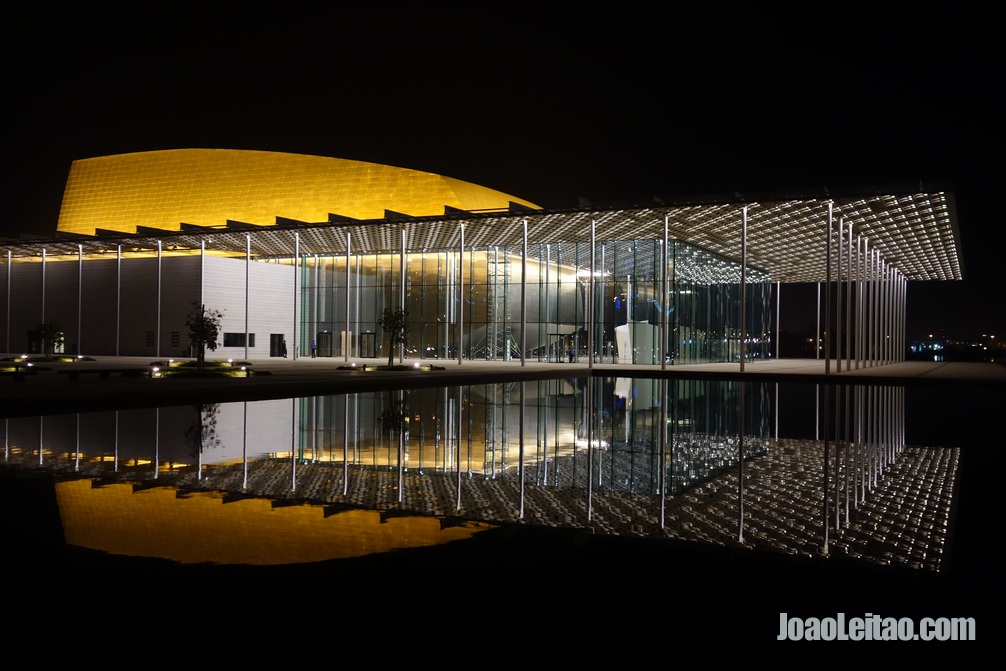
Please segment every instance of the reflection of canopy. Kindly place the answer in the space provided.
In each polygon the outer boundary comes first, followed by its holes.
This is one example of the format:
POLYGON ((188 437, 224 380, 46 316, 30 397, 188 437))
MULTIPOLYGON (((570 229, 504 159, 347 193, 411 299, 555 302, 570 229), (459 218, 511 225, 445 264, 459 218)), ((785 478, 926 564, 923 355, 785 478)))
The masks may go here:
POLYGON ((89 479, 57 483, 56 493, 67 543, 123 555, 161 557, 185 563, 257 564, 266 565, 311 562, 385 552, 400 548, 430 546, 467 538, 492 526, 475 522, 443 528, 438 517, 405 516, 383 519, 379 511, 348 510, 327 517, 324 507, 308 505, 274 507, 269 500, 252 498, 227 503, 221 494, 194 493, 180 499, 172 486, 135 492, 129 483, 93 487, 89 479))
MULTIPOLYGON (((590 242, 592 226, 597 240, 662 240, 666 231, 669 237, 701 247, 689 254, 712 254, 740 259, 743 212, 747 212, 747 264, 782 282, 826 281, 828 207, 833 206, 833 223, 843 222, 907 280, 962 280, 954 194, 938 189, 898 188, 851 193, 830 193, 710 202, 689 202, 615 208, 546 211, 533 209, 530 204, 498 192, 430 174, 358 162, 262 152, 232 152, 228 150, 176 150, 180 152, 206 152, 211 156, 267 156, 262 172, 202 185, 177 172, 160 187, 171 191, 172 213, 168 218, 153 205, 134 204, 128 212, 130 227, 138 223, 136 234, 66 235, 71 231, 85 234, 104 227, 96 222, 72 226, 78 180, 72 169, 60 221, 63 237, 0 246, 17 258, 32 257, 45 248, 50 257, 102 254, 121 244, 125 252, 163 249, 178 253, 201 249, 243 256, 250 245, 252 257, 291 257, 296 254, 344 254, 348 244, 353 252, 388 252, 459 249, 463 231, 466 250, 498 246, 521 248, 525 221, 530 245, 554 244, 551 261, 570 266, 586 267, 583 251, 563 243, 590 242), (309 181, 299 186, 298 161, 352 165, 358 179, 339 182, 340 199, 321 206, 318 183, 309 181), (264 184, 279 180, 286 198, 255 198, 253 188, 242 195, 256 202, 253 214, 238 206, 242 196, 233 192, 233 182, 264 184), (197 202, 230 199, 216 206, 214 217, 184 220, 185 193, 197 202), (415 198, 390 185, 411 180, 427 191, 415 198), (296 198, 317 203, 315 209, 304 212, 296 198)), ((117 184, 97 182, 88 191, 97 204, 120 196, 117 184)), ((636 263, 645 265, 659 250, 655 245, 639 245, 636 263)), ((174 152, 124 155, 140 161, 174 152)), ((88 161, 125 160, 122 156, 88 161)))

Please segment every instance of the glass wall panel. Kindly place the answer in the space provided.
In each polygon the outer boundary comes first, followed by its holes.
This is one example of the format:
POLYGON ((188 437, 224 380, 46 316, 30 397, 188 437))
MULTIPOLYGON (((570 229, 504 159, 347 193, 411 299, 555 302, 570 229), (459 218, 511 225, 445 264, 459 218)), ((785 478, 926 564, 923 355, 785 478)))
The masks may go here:
MULTIPOLYGON (((522 342, 528 358, 543 361, 585 361, 589 353, 595 361, 630 364, 721 362, 739 360, 743 337, 748 358, 767 358, 771 353, 773 310, 770 276, 752 267, 747 268, 746 325, 741 325, 740 263, 683 242, 670 241, 665 271, 663 240, 598 240, 593 253, 594 275, 590 277, 591 243, 530 244, 525 277, 522 271, 521 245, 466 249, 463 257, 451 250, 412 252, 405 256, 405 303, 410 329, 406 358, 454 359, 461 345, 463 358, 502 361, 520 358, 522 342), (526 281, 526 333, 522 332, 522 281, 526 281), (587 353, 589 318, 593 317, 593 351, 587 353), (662 341, 662 319, 667 319, 666 341, 662 341), (463 330, 457 323, 463 311, 463 330), (668 296, 663 296, 665 276, 668 296)), ((397 307, 401 290, 401 256, 397 253, 353 255, 347 287, 345 256, 303 256, 301 260, 301 352, 307 352, 312 339, 318 341, 320 356, 340 356, 346 346, 346 310, 349 303, 350 354, 367 358, 387 358, 388 342, 378 323, 385 307, 397 307)))

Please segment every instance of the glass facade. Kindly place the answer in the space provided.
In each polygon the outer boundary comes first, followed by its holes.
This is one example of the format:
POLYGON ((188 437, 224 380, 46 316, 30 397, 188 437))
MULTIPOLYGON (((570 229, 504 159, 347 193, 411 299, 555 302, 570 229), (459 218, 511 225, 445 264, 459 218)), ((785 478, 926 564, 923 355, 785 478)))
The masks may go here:
POLYGON ((590 355, 598 362, 653 364, 666 360, 691 363, 739 361, 743 337, 747 358, 766 358, 771 355, 772 293, 769 274, 750 267, 745 270, 746 308, 741 310, 741 263, 679 241, 670 241, 665 257, 662 240, 599 241, 591 252, 590 243, 579 242, 529 245, 525 264, 522 245, 431 251, 350 255, 329 256, 307 255, 300 258, 301 316, 301 351, 308 351, 312 339, 318 343, 318 356, 389 357, 388 342, 378 323, 385 307, 405 306, 410 327, 404 358, 439 359, 519 360, 523 351, 525 359, 541 361, 582 360, 590 355))

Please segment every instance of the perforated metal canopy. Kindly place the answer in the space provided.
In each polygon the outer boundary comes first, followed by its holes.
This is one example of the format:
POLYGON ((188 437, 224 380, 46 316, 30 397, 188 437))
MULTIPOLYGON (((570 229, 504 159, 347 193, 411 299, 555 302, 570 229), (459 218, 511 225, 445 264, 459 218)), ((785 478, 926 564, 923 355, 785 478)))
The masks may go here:
MULTIPOLYGON (((291 258, 296 253, 314 255, 345 254, 349 236, 352 253, 395 252, 401 250, 403 230, 407 252, 458 250, 463 224, 465 249, 507 246, 519 251, 526 220, 529 245, 590 242, 592 223, 597 241, 663 239, 666 217, 669 236, 736 260, 741 257, 742 221, 747 208, 747 264, 769 274, 773 280, 786 283, 827 281, 827 223, 830 204, 833 223, 844 222, 889 264, 909 280, 959 280, 963 277, 954 193, 942 189, 894 188, 803 196, 664 203, 642 206, 541 210, 519 208, 492 212, 467 212, 447 208, 443 216, 411 217, 390 212, 380 220, 353 220, 333 213, 326 222, 301 222, 278 218, 274 225, 256 225, 231 222, 225 227, 216 228, 182 225, 179 232, 140 227, 135 234, 60 235, 46 239, 0 241, 0 254, 15 261, 39 260, 43 251, 49 258, 114 257, 120 244, 123 254, 154 253, 160 244, 163 254, 191 253, 205 244, 206 251, 244 256, 249 245, 253 258, 291 258)), ((837 251, 837 232, 832 239, 837 251)))

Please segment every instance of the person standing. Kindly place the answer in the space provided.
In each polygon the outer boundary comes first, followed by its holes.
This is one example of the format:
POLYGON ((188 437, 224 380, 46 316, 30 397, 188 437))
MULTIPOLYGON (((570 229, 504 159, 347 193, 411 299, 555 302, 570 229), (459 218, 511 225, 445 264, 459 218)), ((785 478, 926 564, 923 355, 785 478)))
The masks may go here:
POLYGON ((316 359, 316 355, 317 347, 316 341, 312 340, 311 345, 311 357, 316 359))

